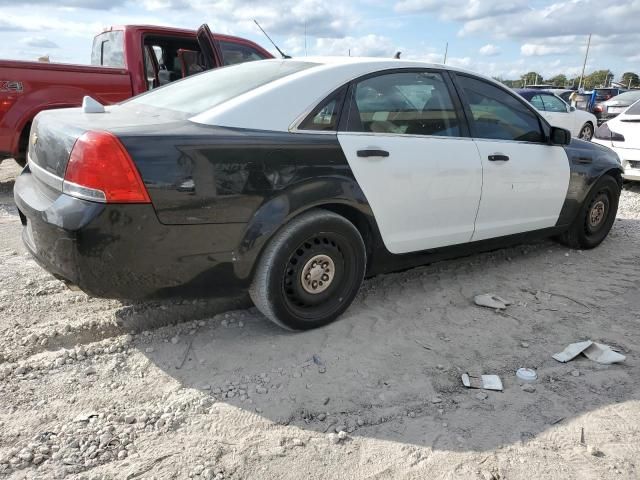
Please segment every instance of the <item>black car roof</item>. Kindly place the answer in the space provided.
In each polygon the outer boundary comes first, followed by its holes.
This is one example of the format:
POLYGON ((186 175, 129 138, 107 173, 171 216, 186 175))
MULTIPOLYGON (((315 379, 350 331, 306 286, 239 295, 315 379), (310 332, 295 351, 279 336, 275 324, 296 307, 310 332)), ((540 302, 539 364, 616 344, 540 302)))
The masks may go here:
POLYGON ((516 92, 522 96, 527 99, 529 99, 535 95, 539 95, 541 94, 554 96, 555 94, 553 92, 537 89, 515 89, 516 92))

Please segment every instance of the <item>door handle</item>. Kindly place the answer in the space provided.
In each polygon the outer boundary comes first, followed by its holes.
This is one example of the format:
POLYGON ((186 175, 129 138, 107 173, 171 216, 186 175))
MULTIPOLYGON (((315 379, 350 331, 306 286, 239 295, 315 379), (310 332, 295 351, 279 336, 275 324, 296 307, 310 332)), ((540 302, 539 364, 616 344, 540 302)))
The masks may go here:
POLYGON ((384 150, 376 149, 366 149, 364 150, 358 150, 357 152, 357 156, 360 157, 364 158, 373 157, 389 157, 389 152, 384 150))
POLYGON ((592 158, 588 157, 575 157, 574 159, 574 163, 581 164, 589 164, 593 163, 593 162, 592 158))
POLYGON ((489 161, 509 161, 509 156, 501 154, 495 154, 493 155, 489 155, 488 158, 489 161))

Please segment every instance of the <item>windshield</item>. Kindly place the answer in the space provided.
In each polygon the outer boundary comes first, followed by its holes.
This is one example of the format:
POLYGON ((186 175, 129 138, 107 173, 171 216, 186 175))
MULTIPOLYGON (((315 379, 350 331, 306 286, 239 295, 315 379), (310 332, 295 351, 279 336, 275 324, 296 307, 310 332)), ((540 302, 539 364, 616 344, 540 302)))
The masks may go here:
POLYGON ((195 115, 261 86, 317 65, 315 63, 290 60, 271 61, 267 60, 240 64, 212 70, 176 82, 131 99, 128 103, 142 104, 159 108, 163 108, 195 115))
POLYGON ((633 91, 622 93, 610 99, 609 103, 613 103, 620 102, 629 105, 640 99, 640 90, 638 91, 633 91))

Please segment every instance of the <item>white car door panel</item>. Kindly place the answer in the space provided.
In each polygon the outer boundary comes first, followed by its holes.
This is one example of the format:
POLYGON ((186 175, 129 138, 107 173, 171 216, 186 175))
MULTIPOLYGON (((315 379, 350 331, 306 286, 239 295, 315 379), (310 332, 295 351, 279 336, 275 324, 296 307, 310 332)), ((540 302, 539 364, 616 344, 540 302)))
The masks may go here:
POLYGON ((470 139, 451 137, 429 137, 347 132, 341 132, 337 136, 355 177, 368 200, 379 228, 384 244, 391 253, 399 254, 463 243, 470 241, 479 204, 482 184, 482 167, 476 144, 470 139), (389 153, 388 157, 376 156, 359 156, 358 151, 379 150, 389 153))
MULTIPOLYGON (((530 105, 499 86, 491 84, 485 80, 459 75, 458 80, 463 90, 472 119, 474 140, 478 148, 483 168, 483 179, 482 194, 472 241, 482 240, 552 227, 557 223, 569 186, 570 168, 568 158, 563 146, 553 146, 546 143, 546 135, 539 118, 530 105)), ((542 102, 539 98, 532 101, 534 105, 542 102)))
POLYGON ((570 170, 568 158, 563 147, 521 142, 513 142, 485 139, 476 139, 483 165, 483 181, 482 196, 472 241, 514 234, 555 226, 566 197, 569 183, 570 170), (509 161, 490 161, 489 156, 502 155, 509 157, 509 161))

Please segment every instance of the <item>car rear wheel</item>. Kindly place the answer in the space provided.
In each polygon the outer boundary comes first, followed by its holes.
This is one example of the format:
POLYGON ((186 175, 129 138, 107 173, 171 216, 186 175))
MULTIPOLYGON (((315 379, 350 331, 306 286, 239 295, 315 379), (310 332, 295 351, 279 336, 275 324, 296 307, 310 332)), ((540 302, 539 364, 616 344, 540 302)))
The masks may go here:
POLYGON ((579 135, 579 138, 586 141, 591 141, 593 137, 594 132, 594 128, 592 124, 590 123, 586 123, 582 128, 579 135))
POLYGON ((606 175, 595 184, 582 206, 577 217, 569 229, 560 236, 559 240, 564 244, 572 248, 591 249, 599 245, 607 236, 615 220, 618 207, 620 192, 620 185, 612 176, 606 175))
POLYGON ((305 330, 320 327, 333 321, 347 309, 357 294, 364 277, 366 262, 366 252, 364 242, 357 228, 342 216, 325 210, 313 210, 294 219, 279 230, 268 244, 259 261, 249 293, 256 307, 268 318, 282 327, 292 330, 305 330))

